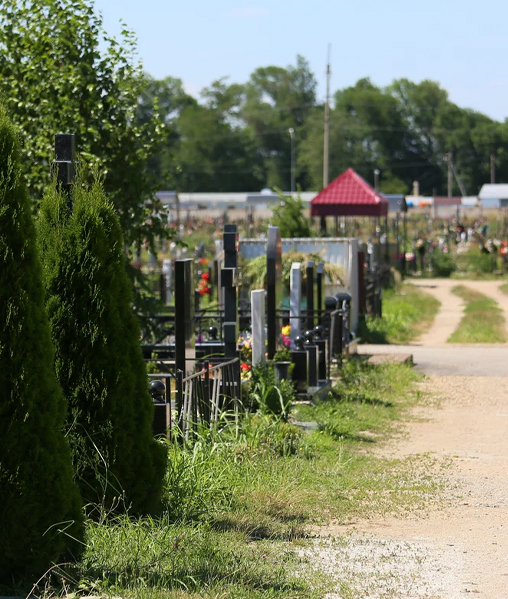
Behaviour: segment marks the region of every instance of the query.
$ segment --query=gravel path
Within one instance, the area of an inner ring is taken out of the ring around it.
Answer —
[[[330,526],[321,530],[321,534],[330,538],[317,541],[311,553],[313,564],[337,580],[337,589],[327,598],[356,597],[369,599],[390,597],[452,599],[474,596],[483,599],[508,599],[508,344],[493,346],[444,346],[452,322],[460,320],[462,309],[459,302],[449,302],[433,328],[414,346],[389,346],[388,352],[414,353],[417,366],[430,376],[421,384],[422,391],[442,400],[437,405],[417,408],[418,419],[408,425],[407,440],[389,443],[381,452],[393,458],[419,454],[430,454],[451,464],[446,471],[447,482],[443,506],[404,518],[376,518],[350,526]],[[469,286],[498,300],[508,320],[508,299],[498,291],[499,282],[463,281]],[[429,289],[437,298],[449,298],[449,290],[457,281],[426,281],[420,285],[438,285]],[[387,353],[387,346],[363,347],[365,353]]]

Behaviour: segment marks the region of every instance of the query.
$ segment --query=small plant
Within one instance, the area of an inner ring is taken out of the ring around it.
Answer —
[[[444,253],[440,251],[434,251],[430,257],[430,261],[433,271],[434,275],[440,277],[450,277],[452,273],[457,270],[457,265],[453,257],[450,253]]]
[[[291,404],[294,400],[295,394],[294,387],[290,381],[276,381],[273,366],[271,365],[265,365],[256,367],[252,369],[252,376],[249,393],[249,400],[252,406],[263,413],[275,415],[280,417],[285,421],[287,418]]]
[[[274,355],[273,357],[273,361],[276,362],[285,362],[290,361],[292,360],[291,351],[287,348],[285,346],[285,348],[277,350]]]
[[[277,195],[281,203],[273,208],[273,213],[272,224],[279,227],[280,231],[282,237],[290,238],[303,237],[310,237],[311,233],[310,220],[304,215],[305,207],[299,193],[295,196],[284,196],[280,190],[277,190]]]

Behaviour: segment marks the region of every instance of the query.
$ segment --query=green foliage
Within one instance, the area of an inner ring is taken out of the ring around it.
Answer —
[[[278,349],[274,354],[273,358],[273,362],[278,362],[291,361],[292,357],[291,355],[291,351],[287,348],[282,348],[284,349]]]
[[[53,369],[53,350],[47,316],[44,306],[44,293],[41,277],[41,269],[36,249],[35,227],[32,221],[28,196],[22,179],[17,137],[2,108],[0,108],[0,497],[0,582],[8,586],[24,576],[39,576],[68,550],[76,550],[82,537],[81,502],[73,478],[70,450],[63,433],[66,404]]]
[[[246,83],[229,83],[221,78],[201,93],[204,103],[188,111],[176,103],[182,94],[174,80],[160,86],[160,102],[167,121],[172,123],[173,136],[167,143],[167,171],[179,189],[190,191],[198,189],[197,183],[212,191],[242,190],[250,182],[255,190],[264,187],[290,189],[291,141],[288,129],[294,128],[298,186],[304,190],[320,190],[323,180],[323,105],[316,101],[316,81],[305,58],[297,57],[296,64],[285,67],[266,65],[255,70]],[[508,136],[508,125],[471,110],[460,107],[451,102],[446,91],[438,83],[428,80],[415,83],[406,79],[395,80],[388,87],[380,87],[364,77],[351,86],[337,91],[330,115],[330,180],[351,166],[373,184],[373,169],[380,169],[380,189],[385,193],[409,193],[414,180],[420,180],[420,193],[428,195],[445,194],[447,185],[446,166],[441,157],[452,150],[455,165],[467,190],[473,194],[489,177],[490,154],[496,153],[496,171],[501,179],[508,178],[508,152],[504,150]],[[168,89],[174,101],[167,103]],[[221,153],[228,156],[229,168]],[[249,159],[253,167],[249,173]],[[454,184],[454,193],[460,193]]]
[[[278,190],[278,197],[281,203],[272,209],[273,215],[271,222],[274,226],[279,226],[281,237],[286,238],[311,237],[311,231],[310,222],[304,213],[305,207],[299,193],[295,196],[285,196]]]
[[[246,262],[242,269],[242,274],[244,278],[248,280],[251,289],[260,289],[266,287],[267,265],[266,255],[262,255]],[[309,260],[314,260],[316,263],[321,261],[321,257],[316,254],[311,254],[293,251],[282,253],[282,285],[289,294],[291,266],[295,261],[304,264]],[[338,284],[344,280],[345,273],[342,267],[333,263],[324,262],[324,272],[327,278],[334,284]],[[302,270],[303,283],[305,284],[306,280],[306,272],[304,267]]]
[[[103,31],[102,17],[95,12],[92,0],[5,0],[0,3],[0,91],[16,125],[23,131],[23,159],[27,166],[27,178],[31,195],[39,200],[50,181],[48,164],[53,158],[53,136],[59,132],[75,133],[81,159],[96,166],[105,177],[105,189],[114,202],[128,246],[164,233],[163,220],[156,218],[162,206],[153,199],[146,203],[154,188],[147,169],[150,160],[164,138],[164,124],[158,119],[156,103],[151,114],[138,119],[138,103],[146,84],[136,57],[136,42],[132,33],[123,27],[120,43]]]
[[[75,466],[83,498],[90,504],[101,504],[107,509],[115,508],[128,509],[135,514],[155,510],[159,504],[165,467],[165,450],[154,439],[151,431],[153,408],[148,389],[146,369],[141,353],[139,324],[132,310],[132,289],[126,274],[121,229],[112,204],[106,200],[101,184],[97,179],[89,189],[80,178],[72,189],[73,211],[69,213],[66,197],[56,189],[55,184],[49,186],[41,204],[39,227],[39,240],[43,264],[47,306],[56,353],[55,362],[57,375],[69,403],[69,431]]]
[[[445,253],[435,250],[430,256],[430,263],[432,267],[433,274],[438,277],[450,277],[452,273],[457,270],[457,266],[456,262],[453,257],[450,253]]]
[[[413,456],[404,460],[389,459],[372,453],[369,449],[395,431],[395,424],[415,402],[412,384],[421,378],[408,367],[392,364],[373,368],[353,360],[345,364],[341,381],[327,399],[314,405],[299,405],[295,417],[309,429],[318,421],[322,428],[310,433],[272,416],[256,413],[234,420],[224,420],[216,430],[202,431],[194,445],[171,445],[168,449],[175,470],[167,478],[168,493],[175,489],[175,498],[167,497],[174,507],[160,517],[137,519],[120,516],[101,524],[87,522],[87,546],[83,558],[73,570],[71,577],[59,572],[69,583],[66,593],[151,598],[229,597],[237,599],[300,598],[318,599],[333,591],[328,579],[302,561],[300,549],[311,549],[306,540],[309,523],[327,522],[332,518],[340,523],[381,514],[403,514],[435,499],[439,487],[429,459]]]
[[[461,272],[480,274],[492,274],[497,267],[497,254],[494,254],[482,252],[477,248],[473,248],[465,252],[459,253],[457,257],[457,262],[458,268]]]
[[[238,467],[235,462],[233,454],[225,450],[224,446],[215,442],[215,438],[203,435],[191,448],[175,443],[168,445],[169,458],[167,474],[165,480],[163,496],[163,507],[167,517],[174,521],[182,522],[200,519],[204,516],[210,516],[212,512],[230,508],[237,483],[236,479]],[[223,440],[228,435],[223,433]]]
[[[249,404],[258,409],[263,413],[279,416],[286,421],[291,405],[295,398],[295,390],[291,381],[286,380],[276,381],[273,365],[265,365],[252,368],[252,376],[249,388]]]

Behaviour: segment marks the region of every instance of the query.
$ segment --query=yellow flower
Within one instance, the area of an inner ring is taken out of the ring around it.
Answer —
[[[285,325],[287,326],[282,327],[282,334],[286,336],[288,336],[290,335],[290,331],[291,329],[290,325]]]

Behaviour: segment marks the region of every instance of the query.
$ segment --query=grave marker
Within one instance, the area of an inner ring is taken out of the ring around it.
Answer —
[[[320,326],[322,323],[322,315],[324,295],[324,278],[325,280],[324,271],[324,262],[318,262],[316,270],[317,304],[316,308],[318,312],[317,320]]]
[[[225,358],[233,358],[237,356],[238,333],[238,309],[237,286],[237,245],[238,241],[237,226],[233,224],[228,224],[224,226],[223,240],[224,258],[224,268],[221,269],[221,282],[224,292],[224,328]]]
[[[193,260],[191,259],[175,260],[175,313],[177,316],[175,320],[175,361],[176,369],[180,370],[184,373],[184,377],[191,373],[194,367],[195,353],[195,334],[194,329],[195,325],[194,318],[195,314]]]
[[[265,326],[265,298],[266,294],[265,290],[256,290],[251,292],[251,311],[252,345],[252,365],[257,366],[265,362],[266,343]]]
[[[314,261],[308,261],[306,267],[306,273],[307,277],[306,288],[307,310],[307,329],[312,331],[314,327],[314,313],[313,315],[314,307]]]
[[[301,323],[300,319],[301,315],[302,279],[301,263],[293,263],[291,267],[290,276],[290,324],[291,328],[290,333],[291,345],[292,349],[295,349],[295,340],[300,335],[301,327]]]
[[[268,359],[272,359],[280,343],[281,333],[277,311],[280,307],[282,302],[282,247],[280,231],[278,227],[270,226],[268,230],[267,253],[267,322],[268,344]]]

